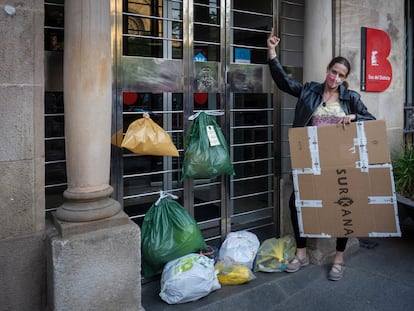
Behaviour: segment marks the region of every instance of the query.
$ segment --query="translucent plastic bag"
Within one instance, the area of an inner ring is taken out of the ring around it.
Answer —
[[[159,156],[179,156],[178,150],[177,150],[168,133],[151,119],[148,113],[144,113],[143,117],[132,122],[129,126],[121,144],[121,147],[125,148],[137,154],[141,154]]]
[[[215,268],[218,272],[217,276],[219,281],[221,285],[236,285],[243,284],[255,279],[253,272],[249,268],[242,264],[234,262],[231,258],[227,257],[223,260],[221,260],[216,263]]]
[[[219,252],[219,260],[223,260],[227,257],[231,258],[234,262],[239,263],[244,265],[250,269],[253,269],[253,264],[258,250],[260,245],[260,242],[255,234],[251,232],[244,230],[240,230],[242,231],[231,232],[227,235],[225,240],[222,245]]]
[[[208,111],[202,111],[189,118],[192,122],[186,132],[184,139],[184,157],[181,181],[188,178],[213,178],[225,174],[234,175],[234,169],[230,158],[226,140],[218,124],[209,114],[218,115],[223,113]]]
[[[146,214],[142,225],[141,236],[141,245],[143,261],[142,264],[144,276],[149,277],[162,272],[162,269],[167,262],[185,255],[202,250],[207,248],[197,223],[179,203],[168,198],[168,197],[177,198],[177,197],[162,191],[160,197],[150,208]]]
[[[206,296],[211,292],[217,289],[221,288],[217,278],[217,273],[214,267],[214,260],[200,254],[189,254],[169,262],[164,267],[161,278],[161,290],[159,295],[161,299],[170,304],[185,303],[185,302],[194,301]]]
[[[256,264],[254,270],[255,272],[259,271],[264,272],[281,272],[286,270],[286,265],[294,258],[296,249],[296,245],[295,241],[293,237],[289,235],[276,239],[278,238],[271,238],[266,240],[261,244],[257,253]]]

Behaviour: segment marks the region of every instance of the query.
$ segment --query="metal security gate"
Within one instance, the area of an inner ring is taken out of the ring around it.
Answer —
[[[223,1],[216,0],[170,1],[126,1],[118,0],[111,3],[113,15],[113,124],[111,178],[115,198],[120,201],[132,220],[141,224],[147,210],[157,198],[160,190],[169,191],[179,196],[179,201],[196,219],[210,244],[219,243],[229,231],[248,229],[257,233],[261,239],[278,234],[279,224],[279,178],[289,178],[290,171],[287,132],[291,124],[295,100],[285,93],[275,99],[272,94],[279,94],[271,87],[272,83],[267,68],[266,39],[272,25],[276,25],[282,38],[280,53],[283,63],[291,74],[300,80],[302,64],[304,0],[284,1],[264,1],[259,4],[245,0]],[[64,143],[63,64],[64,29],[63,24],[64,0],[45,1],[45,102],[46,210],[48,215],[64,202],[62,193],[67,188]],[[218,109],[226,113],[218,119],[227,138],[236,175],[206,180],[191,180],[180,183],[183,153],[183,135],[188,123],[188,118],[195,110]],[[119,145],[130,122],[141,117],[143,111],[148,111],[153,119],[170,133],[180,152],[180,158],[135,155],[121,149]]]
[[[276,8],[271,1],[252,2],[248,0],[192,0],[188,1],[170,0],[119,0],[115,2],[114,65],[114,91],[112,173],[111,180],[116,196],[131,219],[141,226],[146,212],[157,199],[161,190],[176,194],[180,202],[198,222],[205,238],[211,244],[219,244],[229,231],[247,229],[257,233],[261,239],[277,235],[278,205],[278,188],[275,161],[276,114],[274,109],[270,75],[267,68],[267,55],[266,40],[272,26]],[[180,181],[183,155],[183,136],[189,123],[188,117],[199,110],[221,110],[225,115],[216,119],[226,136],[236,175],[208,179],[193,179]],[[179,158],[139,155],[119,148],[123,135],[131,122],[141,117],[143,112],[148,112],[153,120],[169,132],[180,154]]]

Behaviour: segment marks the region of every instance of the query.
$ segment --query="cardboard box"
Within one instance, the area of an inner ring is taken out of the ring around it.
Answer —
[[[289,137],[293,180],[301,237],[384,237],[401,236],[398,218],[398,212],[391,161],[387,137],[385,121],[375,120],[376,121],[355,122],[349,125],[344,129],[342,125],[334,125],[314,127],[294,128],[289,129]]]

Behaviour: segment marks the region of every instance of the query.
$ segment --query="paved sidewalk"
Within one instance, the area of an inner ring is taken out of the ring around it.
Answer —
[[[378,238],[360,239],[360,249],[344,259],[346,264],[343,279],[337,282],[329,281],[326,277],[329,269],[329,265],[319,266],[311,265],[293,274],[285,273],[268,273],[256,272],[256,279],[246,284],[233,286],[224,286],[220,289],[197,301],[183,304],[169,305],[159,298],[159,281],[143,285],[142,292],[143,305],[146,311],[158,311],[162,310],[175,311],[199,310],[204,311],[248,310],[307,311],[350,311],[387,311],[414,310],[414,231],[410,231],[399,238]]]

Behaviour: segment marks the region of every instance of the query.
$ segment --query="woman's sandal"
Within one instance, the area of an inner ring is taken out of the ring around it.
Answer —
[[[308,255],[306,255],[305,258],[301,259],[297,256],[288,264],[286,266],[286,272],[288,272],[292,273],[297,271],[306,266],[310,264]]]
[[[328,279],[333,281],[337,281],[341,279],[343,275],[344,267],[345,264],[343,262],[341,263],[334,263],[331,268],[328,275]]]

